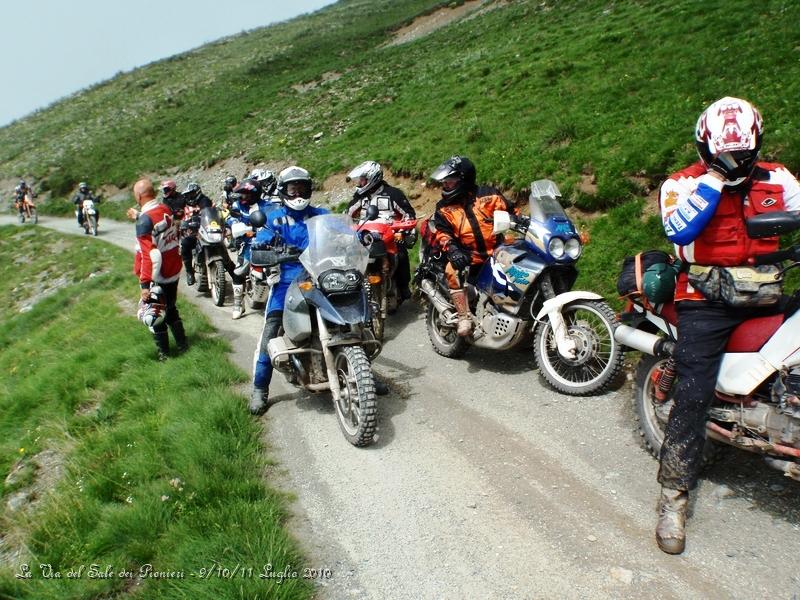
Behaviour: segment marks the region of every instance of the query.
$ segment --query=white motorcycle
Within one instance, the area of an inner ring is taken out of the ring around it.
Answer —
[[[83,216],[83,226],[86,234],[90,234],[94,236],[98,236],[98,225],[97,212],[94,200],[86,198],[82,203],[82,207],[81,208]]]
[[[789,298],[783,313],[753,318],[742,323],[732,333],[722,360],[706,427],[707,438],[741,449],[765,455],[766,463],[800,482],[800,309],[800,289]],[[635,374],[634,399],[641,434],[649,451],[657,457],[664,438],[664,432],[673,403],[675,372],[674,350],[678,332],[675,304],[671,302],[650,307],[636,298],[621,318],[628,323],[617,326],[615,337],[620,344],[643,353]],[[747,221],[748,235],[753,238],[771,237],[800,229],[800,215],[781,212],[755,216]],[[783,272],[800,265],[800,244],[788,249],[757,257],[756,264],[772,264],[790,260]],[[713,453],[714,445],[708,444],[707,458]]]

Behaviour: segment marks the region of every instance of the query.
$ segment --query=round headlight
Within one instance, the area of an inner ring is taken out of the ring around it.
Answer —
[[[577,259],[581,255],[582,251],[582,247],[580,241],[576,238],[570,238],[565,245],[565,251],[568,256],[573,259]]]
[[[564,256],[565,248],[564,241],[560,238],[556,237],[552,237],[548,244],[548,250],[552,257],[556,259],[560,259]]]
[[[319,282],[321,288],[324,292],[331,293],[343,291],[347,286],[347,282],[344,271],[330,271],[322,275]]]

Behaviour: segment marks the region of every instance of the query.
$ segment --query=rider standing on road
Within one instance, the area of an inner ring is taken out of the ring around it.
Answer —
[[[347,213],[354,219],[358,219],[362,212],[366,213],[366,208],[371,205],[376,205],[379,210],[379,216],[391,221],[416,219],[416,213],[403,192],[399,189],[388,184],[383,178],[383,173],[381,165],[374,161],[366,161],[354,168],[348,175],[348,181],[354,181],[357,187],[347,208]],[[397,265],[394,276],[400,300],[408,300],[412,296],[409,288],[410,276],[410,265],[407,248],[402,244],[398,244]]]
[[[189,220],[190,217],[196,214],[201,210],[213,206],[211,200],[203,193],[199,184],[193,182],[188,184],[182,195],[184,206],[183,210],[184,214],[184,219]],[[198,242],[197,237],[197,230],[190,228],[183,236],[180,243],[180,251],[186,274],[186,282],[188,286],[192,286],[196,283],[192,258],[192,254]],[[202,264],[196,266],[199,270],[206,267]]]
[[[305,220],[314,216],[329,213],[327,209],[314,207],[309,205],[312,189],[312,181],[309,172],[297,166],[291,166],[280,172],[277,182],[277,192],[282,201],[283,206],[274,210],[269,214],[265,226],[257,232],[255,243],[259,245],[271,245],[277,241],[303,251],[308,245],[308,233]],[[281,325],[286,293],[292,281],[305,271],[299,261],[292,261],[281,265],[279,274],[270,282],[271,288],[259,345],[256,350],[253,386],[249,408],[250,412],[255,415],[263,414],[267,409],[268,391],[273,369],[267,350],[268,342],[276,336]]]
[[[747,237],[745,222],[747,218],[766,212],[800,209],[800,184],[782,164],[757,161],[762,142],[762,119],[757,109],[744,99],[726,97],[713,103],[699,116],[694,139],[701,160],[670,176],[661,187],[659,200],[664,230],[686,268],[678,276],[675,296],[680,334],[675,352],[677,384],[661,451],[658,481],[662,484],[656,539],[661,550],[671,554],[683,553],[685,545],[685,522],[689,490],[696,486],[705,440],[705,424],[723,353],[730,334],[738,324],[771,309],[732,308],[719,300],[708,300],[690,285],[685,270],[690,265],[730,267],[747,265],[754,256],[777,251],[778,238],[754,239]]]
[[[432,173],[431,178],[442,184],[442,197],[436,206],[434,217],[436,242],[444,251],[448,261],[444,271],[452,299],[458,315],[458,336],[469,336],[473,325],[465,287],[466,280],[476,275],[480,267],[489,257],[498,243],[503,239],[503,235],[493,235],[494,211],[506,211],[516,216],[520,213],[496,188],[476,185],[476,171],[472,162],[464,156],[453,156],[442,164]]]
[[[80,182],[78,186],[78,190],[71,201],[76,205],[78,226],[83,228],[84,221],[83,206],[83,202],[88,199],[97,203],[97,198],[92,194],[88,182]],[[99,223],[99,212],[95,206],[95,216],[98,223]],[[90,233],[87,230],[86,233]]]
[[[147,179],[140,179],[134,186],[133,191],[134,197],[141,211],[136,221],[136,233],[137,247],[134,265],[134,271],[139,279],[141,290],[141,299],[147,301],[150,297],[150,289],[155,283],[162,288],[162,298],[166,306],[164,321],[151,328],[157,348],[159,361],[166,359],[169,353],[169,342],[168,327],[172,332],[179,352],[185,351],[188,347],[184,327],[176,306],[177,292],[181,266],[181,261],[178,246],[178,227],[171,211],[165,204],[156,201],[152,183]]]

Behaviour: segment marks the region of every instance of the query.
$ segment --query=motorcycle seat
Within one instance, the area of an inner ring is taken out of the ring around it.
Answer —
[[[761,348],[774,334],[784,322],[784,314],[773,315],[753,318],[743,322],[734,330],[728,341],[726,348],[726,352],[758,352]]]

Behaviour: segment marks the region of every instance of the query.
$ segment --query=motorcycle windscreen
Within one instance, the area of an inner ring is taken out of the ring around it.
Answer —
[[[317,280],[320,274],[331,269],[350,270],[356,270],[363,274],[369,261],[369,251],[362,245],[357,236],[352,220],[346,215],[325,214],[313,217],[305,221],[308,232],[308,245],[299,258],[306,270]]]
[[[217,244],[223,242],[223,221],[220,216],[219,211],[214,207],[207,207],[200,210],[200,227],[199,232],[201,241],[207,244]]]

